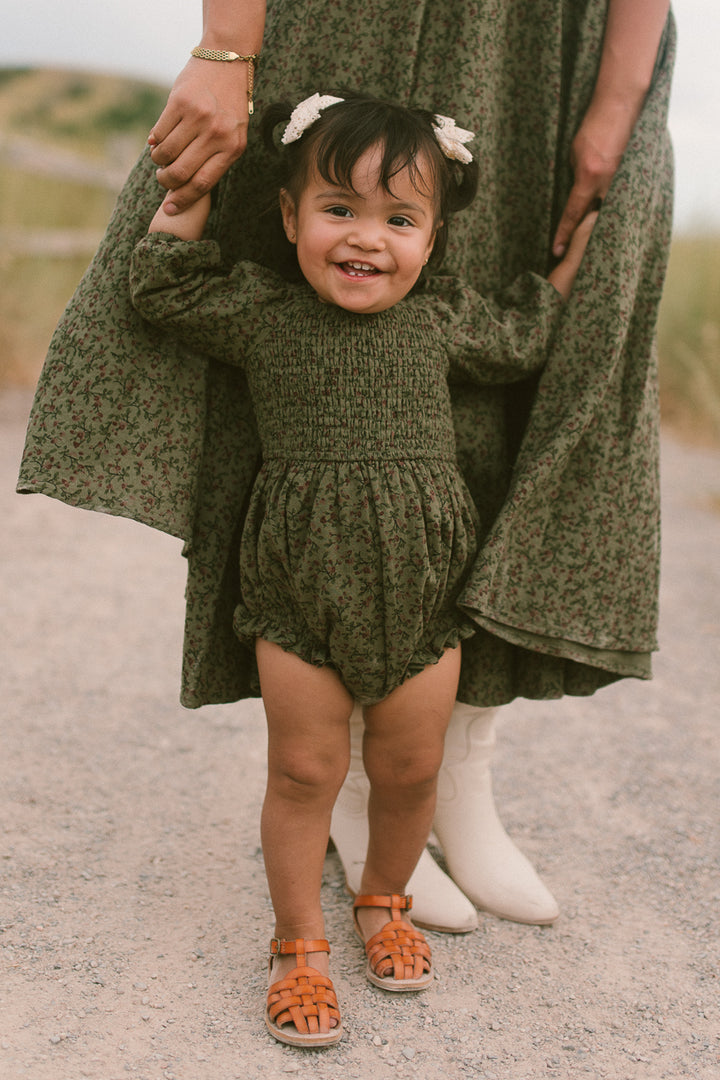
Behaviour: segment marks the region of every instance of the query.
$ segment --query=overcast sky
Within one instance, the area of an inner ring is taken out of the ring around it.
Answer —
[[[190,48],[198,41],[201,24],[201,0],[147,0],[142,5],[133,0],[16,0],[3,11],[0,47],[0,67],[29,64],[78,67],[88,70],[110,71],[147,78],[168,85],[184,64]],[[720,228],[720,0],[677,0],[673,5],[679,30],[679,45],[669,120],[676,154],[676,227]]]

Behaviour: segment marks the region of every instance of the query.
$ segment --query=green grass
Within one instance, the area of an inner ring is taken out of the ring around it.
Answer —
[[[21,68],[0,70],[0,134],[7,134],[9,150],[4,159],[0,156],[0,229],[4,234],[0,239],[0,385],[35,385],[52,332],[92,256],[92,241],[79,253],[64,254],[52,243],[59,233],[78,230],[101,237],[115,202],[116,192],[103,183],[68,178],[64,168],[69,155],[79,166],[79,175],[95,175],[99,169],[113,176],[125,173],[140,152],[149,129],[161,111],[167,98],[167,89],[135,80],[63,70]],[[12,156],[15,145],[28,157],[17,159]]]
[[[661,398],[663,420],[685,437],[696,441],[720,444],[720,235],[675,237],[672,245],[665,290],[661,307],[658,332]]]
[[[55,258],[4,254],[0,260],[0,386],[35,386],[53,330],[89,261],[89,256],[75,256],[67,258]]]
[[[0,163],[0,187],[4,195],[0,203],[0,227],[40,229],[83,229],[104,227],[112,211],[116,197],[113,191],[90,184],[38,175]]]
[[[7,385],[33,386],[37,378],[54,328],[93,254],[91,243],[85,251],[51,255],[50,238],[64,230],[71,236],[77,230],[95,232],[100,238],[114,206],[114,194],[107,189],[39,176],[0,167],[0,183],[7,197],[0,202],[0,229],[8,231],[6,239],[0,242],[0,387]],[[30,240],[40,239],[40,251],[24,252],[22,234],[25,229]]]

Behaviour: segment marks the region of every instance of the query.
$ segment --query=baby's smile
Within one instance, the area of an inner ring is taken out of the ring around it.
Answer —
[[[346,272],[349,276],[360,277],[364,277],[371,275],[382,273],[378,268],[366,263],[360,262],[345,262],[338,264],[340,268]]]

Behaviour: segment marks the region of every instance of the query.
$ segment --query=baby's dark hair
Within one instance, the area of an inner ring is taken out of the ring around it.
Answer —
[[[355,92],[345,94],[337,92],[342,101],[322,109],[320,116],[297,140],[281,147],[281,184],[296,202],[314,167],[325,181],[352,189],[352,175],[357,163],[366,151],[379,143],[384,147],[380,171],[380,182],[384,189],[392,194],[392,178],[407,167],[413,187],[424,195],[430,194],[427,181],[418,163],[421,158],[430,165],[432,190],[437,193],[436,222],[437,232],[429,264],[438,266],[446,252],[449,216],[471,204],[477,190],[478,168],[475,162],[467,164],[446,158],[433,131],[434,115],[423,109],[407,107]],[[276,130],[280,124],[287,125],[294,107],[285,102],[269,106],[262,116],[262,132],[265,144],[277,152]]]

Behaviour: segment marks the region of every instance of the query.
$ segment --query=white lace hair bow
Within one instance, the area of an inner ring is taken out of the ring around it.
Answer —
[[[433,130],[439,145],[445,156],[452,160],[456,160],[467,165],[473,161],[472,155],[464,144],[474,139],[474,133],[465,129],[458,127],[452,118],[437,114],[434,117]]]
[[[342,102],[344,99],[328,95],[322,95],[316,93],[298,104],[293,111],[283,134],[281,142],[286,145],[298,140],[311,125],[320,118],[321,110],[331,105]]]
[[[474,133],[458,127],[452,118],[436,114],[432,128],[443,154],[448,158],[468,165],[473,160],[472,155],[465,145],[474,138]],[[298,104],[293,111],[281,139],[282,144],[287,145],[299,139],[309,127],[319,119],[322,109],[345,100],[337,97],[316,93]]]

